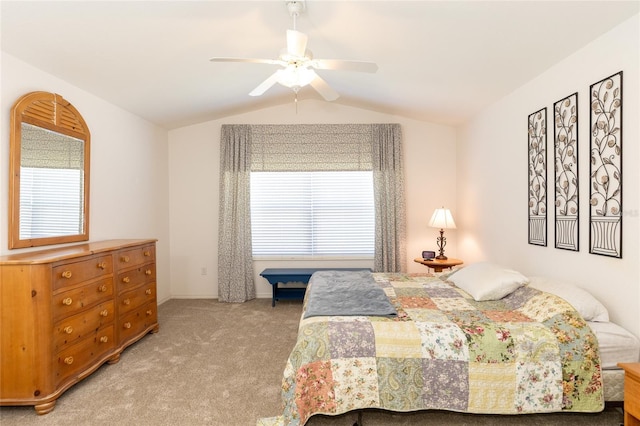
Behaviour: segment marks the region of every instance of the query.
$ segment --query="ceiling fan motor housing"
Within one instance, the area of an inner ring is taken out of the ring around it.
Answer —
[[[287,1],[287,8],[290,15],[290,16],[294,17],[298,16],[304,11],[305,5],[303,1]]]

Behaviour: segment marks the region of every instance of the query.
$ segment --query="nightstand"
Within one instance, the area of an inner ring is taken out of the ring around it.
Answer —
[[[617,365],[625,371],[624,386],[624,426],[640,426],[640,363],[621,363]]]
[[[422,264],[431,268],[436,272],[440,272],[444,269],[463,264],[463,260],[453,258],[449,258],[445,260],[440,260],[436,259],[430,260],[426,260],[422,258],[415,258],[414,261]]]

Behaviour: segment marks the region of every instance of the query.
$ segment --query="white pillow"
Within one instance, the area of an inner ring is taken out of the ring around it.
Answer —
[[[589,293],[583,289],[578,287],[573,284],[559,280],[545,277],[530,277],[530,286],[539,290],[557,295],[565,300],[575,308],[585,320],[597,322],[609,322],[609,317],[608,311],[605,306]]]
[[[449,280],[472,296],[476,301],[497,300],[501,299],[514,291],[520,287],[528,283],[528,279],[517,271],[512,270],[487,262],[479,262],[462,268],[449,276]]]

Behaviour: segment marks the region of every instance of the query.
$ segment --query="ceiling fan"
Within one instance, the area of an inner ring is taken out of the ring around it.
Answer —
[[[338,98],[339,94],[334,90],[316,73],[314,69],[329,70],[342,70],[375,73],[379,67],[374,63],[370,62],[330,59],[314,59],[311,51],[307,49],[308,35],[296,30],[296,19],[304,9],[304,1],[287,1],[287,9],[293,19],[294,29],[286,31],[287,41],[286,48],[282,50],[277,59],[265,59],[222,57],[216,57],[209,59],[214,62],[240,62],[273,64],[283,66],[274,73],[248,94],[252,96],[260,96],[270,88],[277,83],[290,88],[297,94],[300,88],[310,84],[326,101],[332,101]]]

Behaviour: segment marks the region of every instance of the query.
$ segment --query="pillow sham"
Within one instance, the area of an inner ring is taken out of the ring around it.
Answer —
[[[539,290],[554,294],[564,299],[575,308],[586,321],[601,322],[609,322],[609,316],[607,308],[593,296],[585,290],[573,284],[556,279],[544,277],[530,277],[530,286]]]
[[[489,262],[479,262],[463,267],[449,276],[448,280],[471,295],[476,301],[499,300],[528,283],[528,279],[518,272]]]

